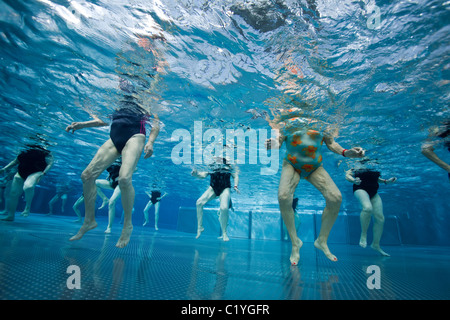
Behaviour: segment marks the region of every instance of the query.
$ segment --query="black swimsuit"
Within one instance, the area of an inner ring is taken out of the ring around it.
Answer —
[[[210,174],[210,185],[213,189],[216,196],[220,196],[221,193],[227,188],[231,188],[231,183],[230,179],[231,177],[231,173],[229,172],[214,172]]]
[[[368,170],[356,170],[355,173],[355,178],[357,177],[361,179],[361,184],[359,185],[353,184],[353,192],[360,189],[365,190],[368,194],[370,198],[373,198],[377,193],[379,187],[378,180],[379,176],[380,178],[380,172],[376,171]]]
[[[145,126],[148,116],[144,113],[146,112],[133,101],[121,101],[121,107],[112,114],[112,122],[110,132],[110,137],[114,145],[119,153],[122,153],[122,151],[129,139],[136,134],[146,134]]]
[[[151,199],[150,199],[153,205],[154,204],[155,204],[160,201],[158,198],[161,197],[161,192],[159,191],[154,190],[152,191],[151,192]]]
[[[51,153],[45,149],[37,148],[32,148],[34,149],[29,149],[20,153],[17,158],[19,163],[18,168],[18,172],[22,179],[26,180],[28,176],[34,173],[44,171],[47,166],[46,157]]]

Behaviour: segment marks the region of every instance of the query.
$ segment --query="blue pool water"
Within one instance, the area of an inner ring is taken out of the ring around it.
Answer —
[[[449,118],[450,54],[450,1],[390,1],[372,0],[350,1],[278,0],[264,1],[126,0],[102,1],[0,0],[0,93],[2,108],[0,115],[0,167],[7,165],[26,145],[45,141],[56,162],[37,187],[29,219],[17,215],[14,222],[0,222],[0,277],[10,281],[0,283],[0,298],[7,299],[332,299],[449,299],[449,277],[442,265],[448,264],[450,240],[449,178],[446,172],[421,155],[421,147],[433,128]],[[229,243],[218,242],[217,199],[205,206],[205,237],[193,242],[196,225],[195,202],[210,183],[190,176],[192,169],[207,169],[205,162],[196,163],[195,129],[201,124],[201,133],[214,128],[225,137],[228,129],[262,133],[270,129],[264,116],[285,107],[302,106],[306,116],[333,127],[336,141],[345,148],[362,147],[373,161],[369,166],[380,171],[383,178],[398,177],[396,184],[379,186],[385,215],[385,229],[381,244],[392,256],[385,259],[358,246],[360,207],[344,174],[359,162],[324,150],[322,163],[343,195],[342,207],[328,243],[342,254],[339,268],[320,260],[311,246],[319,231],[325,200],[307,181],[301,181],[295,194],[299,199],[300,235],[305,243],[305,259],[296,272],[289,269],[290,242],[286,241],[276,196],[284,151],[268,175],[260,172],[271,165],[262,162],[260,146],[246,142],[243,161],[238,162],[240,171],[239,192],[231,194],[235,211],[229,215]],[[141,98],[160,117],[161,128],[151,159],[140,158],[133,180],[136,192],[133,220],[136,229],[125,252],[117,252],[108,245],[120,232],[121,201],[116,204],[117,215],[112,235],[105,236],[107,208],[96,211],[100,227],[89,237],[76,245],[65,241],[78,230],[72,205],[82,194],[81,173],[110,133],[108,127],[86,129],[70,134],[64,130],[72,122],[90,120],[92,114],[107,120],[122,92],[119,77],[126,75],[145,92]],[[118,271],[121,285],[107,293],[66,292],[64,288],[51,290],[66,278],[65,265],[78,264],[92,275],[85,282],[94,287]],[[149,199],[145,192],[155,182],[168,194],[161,202],[158,232],[151,225],[143,228],[143,210]],[[45,282],[50,292],[40,294],[38,288],[28,291],[12,280],[36,269],[44,271],[46,264],[55,262]],[[367,291],[365,269],[370,265],[380,265],[390,284],[389,291]],[[173,152],[180,140],[172,138],[176,132],[187,132],[191,138],[190,163],[176,163]],[[47,217],[50,201],[61,183],[71,186],[64,209],[57,201],[53,216]],[[257,294],[240,286],[240,279],[248,279],[248,285],[274,288]],[[434,151],[449,164],[449,152],[441,145]],[[166,296],[157,281],[163,276],[171,286]],[[188,277],[180,285],[184,293],[175,295],[177,277]],[[411,280],[426,272],[429,282]],[[427,260],[431,265],[410,265],[418,259]],[[156,40],[148,40],[153,35],[162,35],[166,41]],[[186,249],[184,253],[175,248],[179,240]],[[141,271],[124,272],[136,264]],[[179,269],[169,262],[180,258]],[[21,198],[17,211],[23,210],[25,202]],[[144,289],[152,282],[153,295]],[[251,274],[262,274],[261,278],[245,278]],[[228,259],[239,252],[239,260]],[[41,247],[52,248],[54,255]]]

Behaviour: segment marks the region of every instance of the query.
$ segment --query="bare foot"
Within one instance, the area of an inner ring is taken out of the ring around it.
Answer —
[[[362,248],[366,248],[367,246],[367,240],[365,236],[361,235],[359,244]]]
[[[197,240],[199,238],[201,234],[204,230],[203,226],[202,228],[201,226],[199,229],[198,227],[196,238]]]
[[[217,238],[220,239],[221,239],[225,242],[229,241],[229,238],[226,233],[221,236]]]
[[[111,229],[112,228],[108,227],[107,228],[104,232],[104,233],[109,234],[111,233]]]
[[[127,227],[125,226],[123,227],[121,235],[117,243],[116,242],[116,247],[121,248],[123,248],[129,243],[131,234],[133,229],[133,226],[131,225]]]
[[[106,206],[108,203],[109,205],[109,200],[107,199],[105,200],[103,200],[102,205],[97,209],[99,210]]]
[[[70,238],[69,240],[72,241],[81,239],[87,231],[91,230],[97,227],[97,224],[95,220],[90,222],[86,222],[86,219],[76,235]]]
[[[328,259],[332,261],[336,261],[338,260],[337,257],[332,254],[329,249],[326,243],[321,243],[317,238],[314,243],[314,246],[318,249],[322,251]]]
[[[1,221],[14,221],[14,217],[15,219],[14,215],[10,216],[11,215],[7,215],[7,216],[0,218]]]
[[[298,237],[296,243],[294,243],[292,244],[292,248],[290,258],[291,265],[295,266],[299,264],[298,263],[300,259],[300,248],[302,247],[303,243]]]
[[[372,249],[373,249],[380,253],[381,255],[389,257],[390,255],[382,250],[380,246],[374,245],[373,244],[371,245]]]

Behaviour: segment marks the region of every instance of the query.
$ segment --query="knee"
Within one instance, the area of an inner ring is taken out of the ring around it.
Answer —
[[[220,207],[220,211],[223,212],[228,210],[229,209],[227,204],[222,204],[221,202]]]
[[[382,215],[378,214],[375,214],[374,217],[374,219],[377,223],[384,224],[385,219],[384,215],[380,214]]]
[[[200,198],[196,201],[196,206],[198,207],[202,207],[206,204],[204,200]]]
[[[128,189],[132,187],[132,177],[130,176],[119,176],[118,180],[118,184],[121,190]]]
[[[23,191],[25,192],[29,192],[33,190],[35,186],[34,184],[28,181],[25,181],[24,185],[23,186]]]
[[[81,177],[82,183],[85,183],[91,181],[95,181],[95,178],[92,171],[88,169],[86,169],[82,172]]]
[[[335,207],[340,207],[342,202],[342,195],[340,191],[338,190],[332,192],[327,196],[326,201],[327,205],[329,205]]]
[[[287,204],[291,204],[292,206],[293,199],[293,195],[288,192],[282,191],[281,190],[278,194],[278,201],[280,205]]]
[[[363,203],[362,206],[362,212],[366,213],[367,214],[372,214],[373,208],[371,204],[369,203]]]

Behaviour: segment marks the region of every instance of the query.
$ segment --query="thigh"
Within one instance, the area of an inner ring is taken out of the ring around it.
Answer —
[[[372,205],[371,200],[369,195],[366,191],[362,189],[357,189],[359,190],[355,190],[354,195],[356,197],[360,204],[362,208],[372,208]]]
[[[42,175],[43,175],[41,171],[40,171],[29,175],[26,179],[24,183],[24,188],[31,188],[36,186],[39,182],[41,179]]]
[[[278,190],[278,194],[279,196],[286,195],[290,195],[294,196],[295,190],[300,180],[300,176],[295,170],[293,166],[287,162],[288,161],[283,160],[281,175]]]
[[[89,164],[85,170],[91,173],[93,177],[97,177],[109,166],[114,162],[114,160],[118,158],[120,154],[118,152],[111,139],[108,139],[98,150],[96,154]]]
[[[373,197],[372,197],[371,201],[373,209],[373,213],[374,217],[379,218],[383,218],[383,207],[381,198],[378,193]]]
[[[307,180],[317,189],[322,193],[326,200],[333,199],[338,196],[341,197],[340,191],[326,170],[321,166],[309,175]]]
[[[119,174],[120,177],[131,177],[135,170],[138,162],[140,158],[144,147],[145,141],[145,136],[142,134],[136,134],[129,139],[126,144],[122,151],[122,163]]]
[[[74,205],[75,206],[77,207],[78,206],[84,202],[84,196],[80,196],[82,197],[78,198]]]
[[[220,207],[223,208],[228,208],[229,206],[230,199],[231,195],[230,188],[225,188],[227,189],[224,189],[219,198],[220,202]]]
[[[96,182],[96,186],[102,189],[114,190],[113,189],[109,181],[105,179],[97,179]]]
[[[121,191],[119,186],[117,186],[114,190],[114,191],[110,199],[110,202],[115,202],[121,194]]]
[[[144,211],[149,210],[152,206],[153,204],[151,200],[149,200],[144,209]]]
[[[198,200],[199,201],[205,204],[211,200],[216,198],[216,196],[212,187],[210,185],[208,188],[202,195]]]

